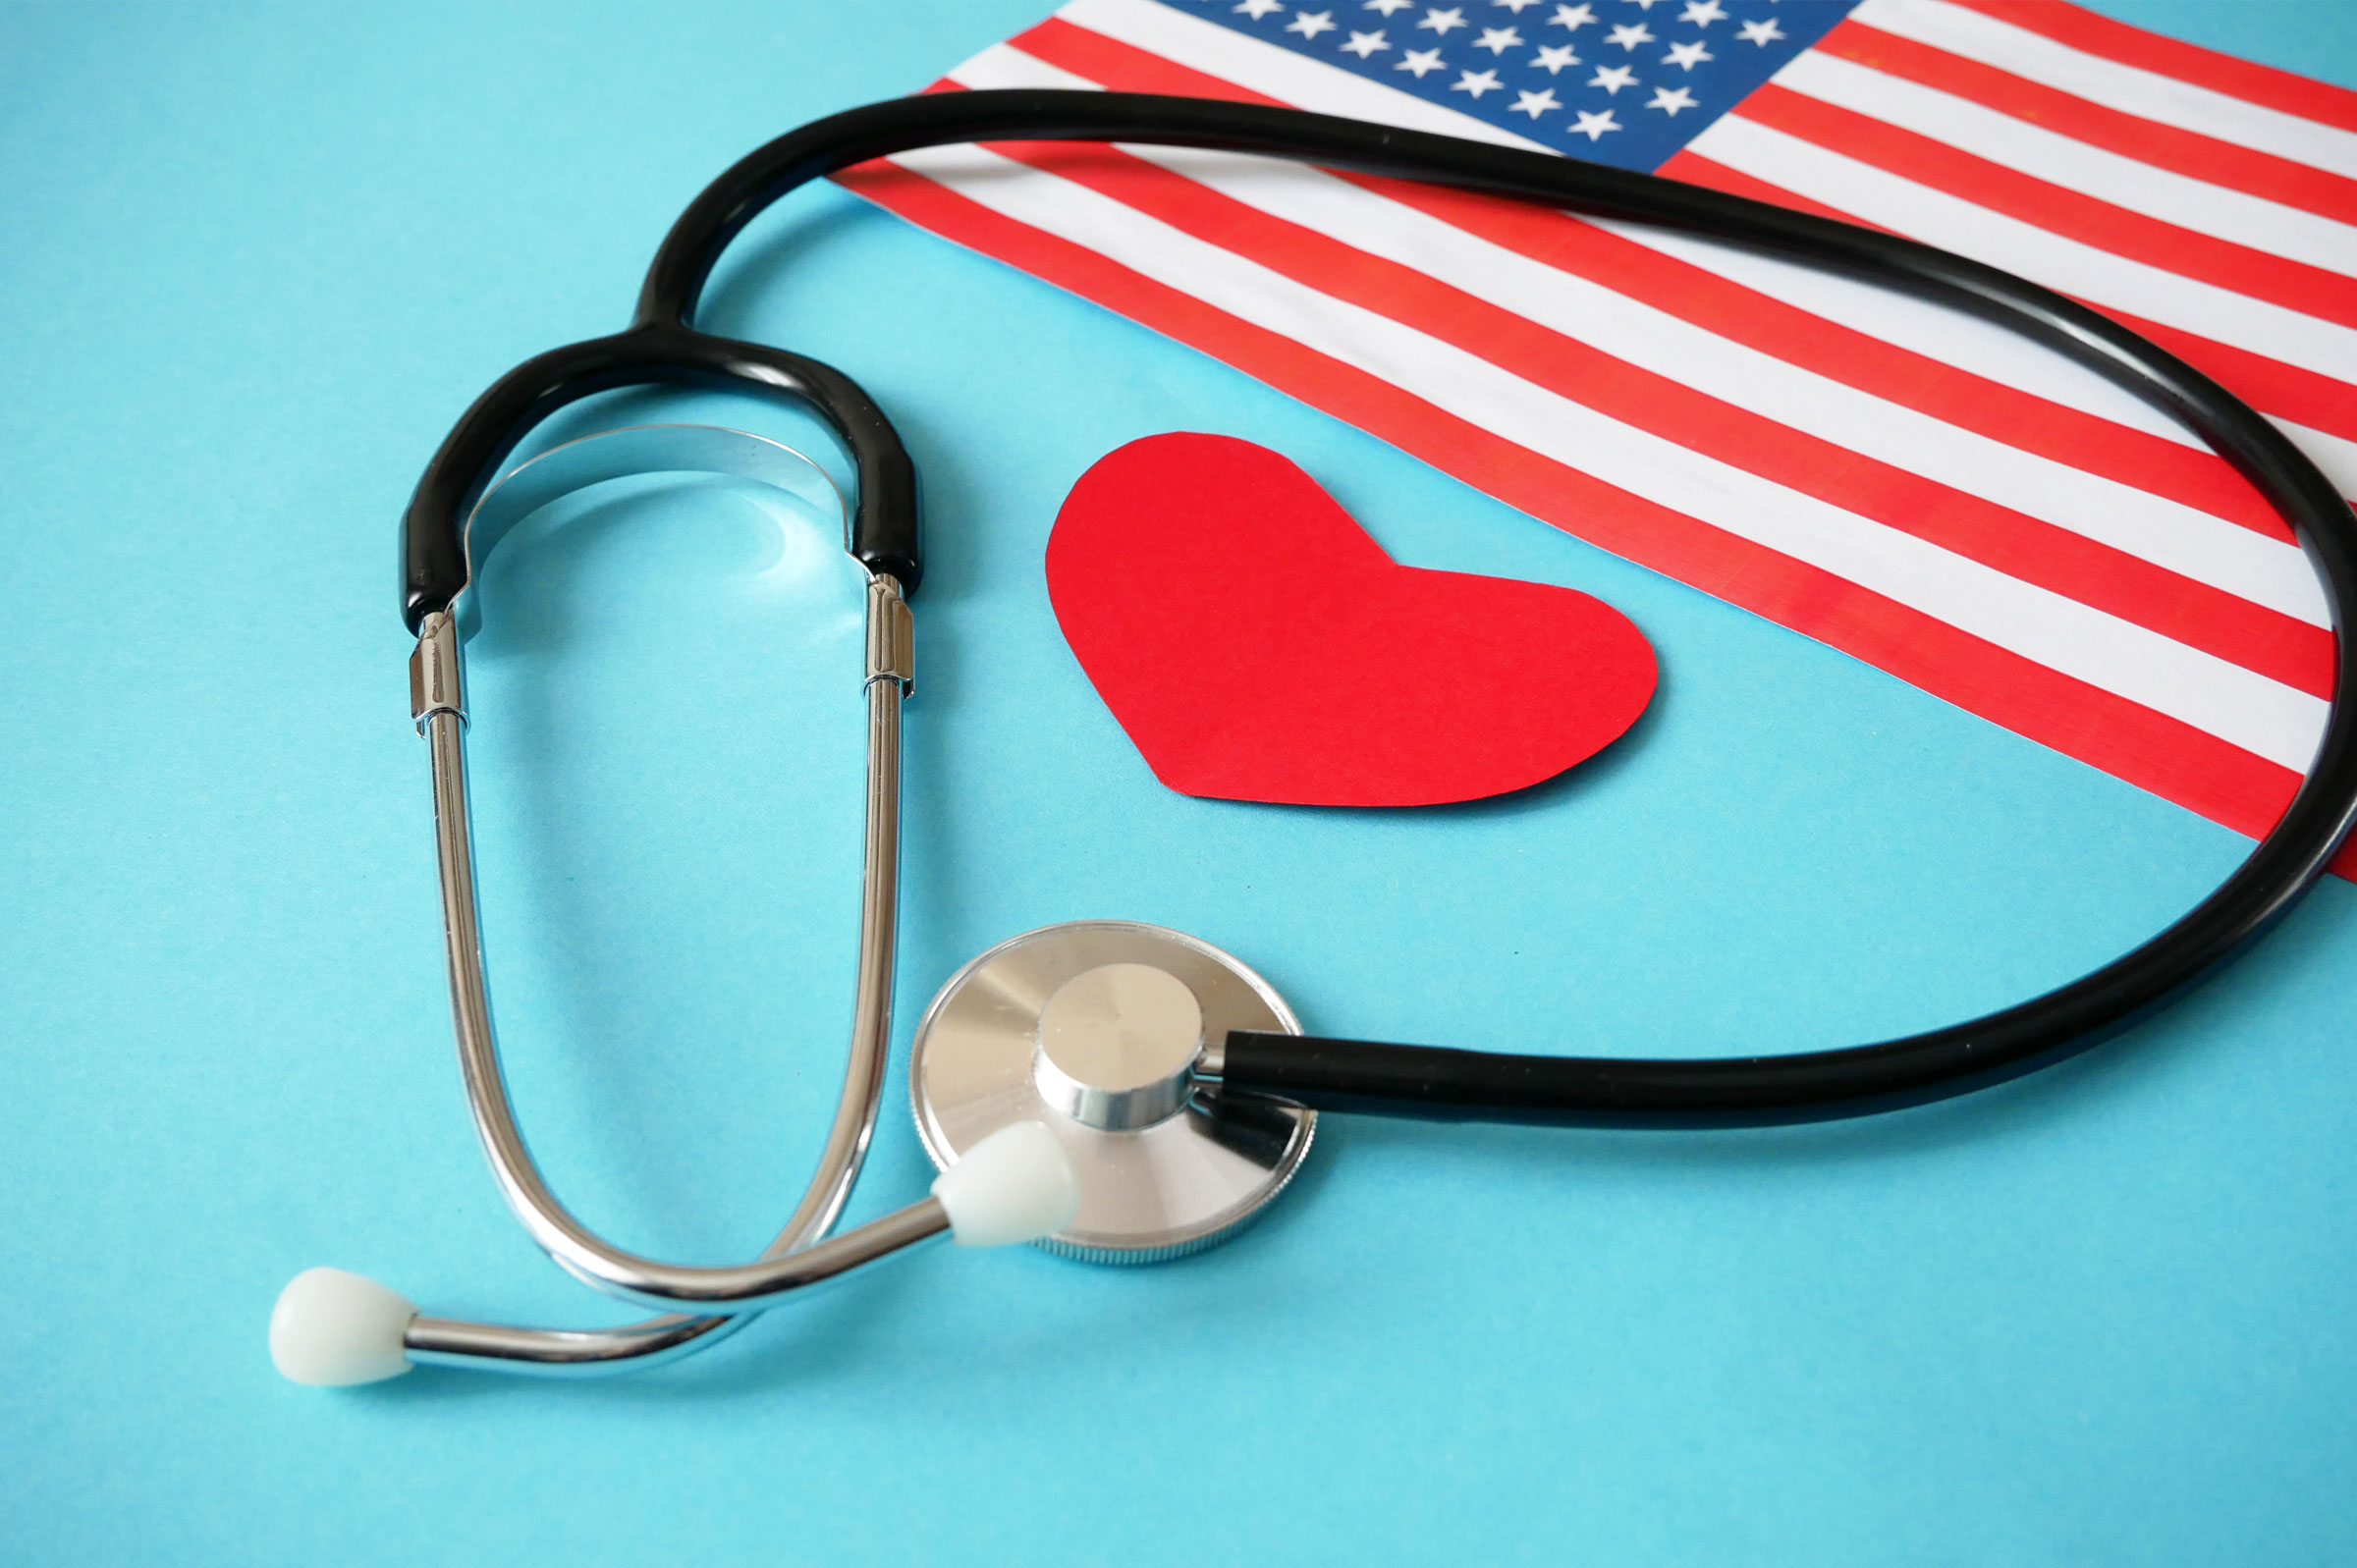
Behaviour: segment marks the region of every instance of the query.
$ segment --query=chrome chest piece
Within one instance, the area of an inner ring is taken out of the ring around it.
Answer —
[[[909,1073],[918,1132],[935,1165],[945,1168],[980,1140],[1014,1122],[1044,1121],[1061,1139],[1080,1178],[1080,1207],[1071,1224],[1036,1244],[1065,1256],[1116,1265],[1160,1262],[1211,1247],[1251,1222],[1289,1182],[1314,1138],[1316,1112],[1269,1102],[1227,1099],[1195,1079],[1198,1067],[1233,1029],[1300,1034],[1294,1015],[1266,981],[1226,952],[1176,931],[1140,923],[1099,920],[1063,923],[1016,936],[985,951],[950,979],[917,1025]]]

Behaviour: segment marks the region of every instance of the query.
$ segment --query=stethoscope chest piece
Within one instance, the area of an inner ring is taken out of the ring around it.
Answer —
[[[1177,931],[1129,921],[1076,921],[1026,932],[989,949],[951,977],[917,1025],[909,1072],[918,1132],[935,1165],[945,1168],[982,1139],[1014,1122],[1044,1121],[1063,1142],[1080,1178],[1080,1208],[1070,1225],[1036,1244],[1065,1257],[1134,1265],[1178,1258],[1223,1241],[1257,1217],[1288,1183],[1313,1140],[1316,1112],[1267,1102],[1229,1100],[1194,1080],[1200,1058],[1233,1029],[1299,1034],[1296,1017],[1266,982],[1228,953]]]

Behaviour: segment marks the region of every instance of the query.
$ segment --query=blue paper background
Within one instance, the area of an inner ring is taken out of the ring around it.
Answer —
[[[624,1317],[548,1267],[500,1208],[468,1130],[446,1035],[421,747],[407,730],[392,531],[416,470],[468,398],[521,356],[619,325],[662,229],[700,183],[765,135],[822,111],[905,90],[1037,17],[1045,0],[823,5],[12,8],[0,12],[0,533],[10,694],[0,706],[0,1558],[17,1562],[1001,1561],[2330,1562],[2357,1556],[2357,1191],[2346,983],[2357,970],[2357,889],[2329,883],[2272,942],[2182,1007],[2075,1064],[1969,1101],[1853,1125],[1694,1137],[1330,1122],[1296,1191],[1233,1246],[1152,1271],[940,1250],[654,1376],[569,1387],[433,1373],[341,1394],[283,1384],[262,1347],[271,1298],[298,1268],[327,1261],[384,1277],[438,1312],[565,1324]],[[959,962],[1015,930],[1087,914],[1169,922],[1237,951],[1321,1030],[1479,1046],[1704,1054],[1842,1043],[1962,1015],[2065,978],[2160,927],[2234,863],[2242,840],[1796,637],[1590,550],[1200,357],[827,189],[800,196],[736,248],[706,321],[842,362],[893,411],[926,474],[932,533],[909,757],[902,1033]],[[791,1207],[831,1102],[848,1000],[857,763],[845,624],[773,562],[777,538],[734,496],[662,488],[591,507],[505,563],[514,618],[477,662],[478,764],[491,958],[526,1125],[560,1189],[627,1243],[708,1259],[756,1248]],[[1155,786],[1062,648],[1040,575],[1045,532],[1069,481],[1113,445],[1173,427],[1247,434],[1301,460],[1403,561],[1574,583],[1626,609],[1661,651],[1663,694],[1631,741],[1558,785],[1455,811],[1360,816],[1184,800]],[[2113,15],[2357,83],[2357,11],[2329,5],[2111,4]],[[905,1202],[930,1175],[895,1088],[857,1212]],[[776,410],[685,398],[649,409],[799,430]]]

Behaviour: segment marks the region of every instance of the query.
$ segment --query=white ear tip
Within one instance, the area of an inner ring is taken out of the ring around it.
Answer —
[[[383,1285],[359,1275],[332,1268],[312,1268],[297,1275],[283,1290],[272,1313],[269,1337],[272,1359],[283,1376],[296,1382],[314,1386],[336,1386],[378,1381],[411,1370],[404,1344],[406,1329],[418,1311],[413,1304]]]
[[[947,1212],[959,1246],[989,1247],[1036,1240],[1067,1227],[1077,1213],[1080,1195],[1076,1173],[1063,1144],[1046,1124],[1035,1121],[1007,1126],[979,1142],[935,1181],[931,1192]]]

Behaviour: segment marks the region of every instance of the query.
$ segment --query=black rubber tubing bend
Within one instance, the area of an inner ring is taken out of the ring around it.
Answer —
[[[2295,532],[2322,580],[2336,636],[2334,694],[2315,761],[2284,815],[2223,885],[2159,935],[2073,983],[1979,1019],[1876,1045],[1783,1055],[1666,1060],[1515,1055],[1237,1032],[1227,1037],[1224,1082],[1230,1092],[1265,1094],[1334,1110],[1573,1125],[1702,1126],[1793,1122],[1854,1115],[1941,1099],[2020,1075],[2110,1037],[2216,971],[2282,918],[2327,867],[2357,816],[2357,727],[2346,701],[2356,670],[2342,622],[2357,598],[2357,520],[2330,481],[2264,417],[2184,361],[2094,310],[2013,275],[1902,238],[1672,181],[1544,154],[1287,109],[1211,100],[1078,91],[1012,90],[933,94],[869,105],[813,122],[755,150],[709,186],[677,221],[651,265],[630,329],[537,356],[501,378],[470,406],[430,462],[403,521],[403,614],[411,629],[466,584],[461,520],[517,443],[557,409],[597,391],[661,382],[767,391],[813,408],[845,441],[858,477],[852,554],[914,591],[922,569],[914,470],[890,422],[850,378],[804,355],[696,333],[691,323],[705,284],[727,244],[769,204],[811,181],[871,158],[932,146],[994,140],[1120,141],[1258,153],[1504,196],[1697,235],[1914,295],[2004,326],[2094,370],[2193,429],[2246,477]]]

